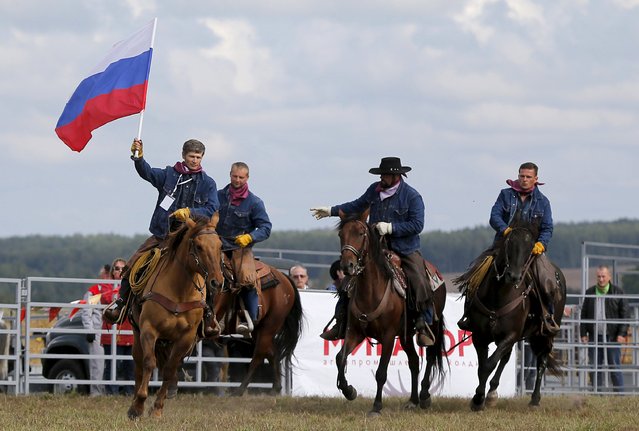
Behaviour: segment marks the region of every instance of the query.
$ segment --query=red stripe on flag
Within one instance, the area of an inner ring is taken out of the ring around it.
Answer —
[[[110,93],[98,96],[88,101],[87,102],[81,114],[72,122],[56,129],[55,131],[61,140],[74,151],[82,151],[92,136],[92,131],[114,120],[138,113],[144,108],[146,101],[146,89],[148,81],[143,84],[138,85],[125,89],[115,90]]]

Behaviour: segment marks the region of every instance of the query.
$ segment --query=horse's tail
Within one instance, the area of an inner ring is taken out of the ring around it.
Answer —
[[[561,361],[556,358],[552,352],[547,355],[546,366],[546,371],[553,375],[557,377],[561,377],[563,373],[562,372],[562,365]]]
[[[288,280],[290,282],[294,292],[294,299],[292,308],[288,314],[281,329],[275,336],[275,347],[280,359],[290,360],[292,357],[297,344],[301,336],[302,330],[303,314],[299,292],[294,283],[289,277]]]
[[[448,356],[446,355],[445,336],[445,330],[446,330],[444,317],[442,312],[436,332],[435,337],[435,343],[427,348],[427,354],[430,359],[434,359],[433,366],[430,372],[430,381],[443,382],[446,375],[446,369],[444,366],[444,359],[445,357],[448,365]]]

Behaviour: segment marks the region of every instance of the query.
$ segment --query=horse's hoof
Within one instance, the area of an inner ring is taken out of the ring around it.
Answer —
[[[470,404],[471,411],[481,411],[485,409],[485,406],[483,398],[481,401],[476,400],[474,396]]]
[[[367,416],[369,419],[373,419],[378,418],[381,416],[381,412],[380,411],[372,410],[369,412],[368,412]]]
[[[530,401],[528,405],[530,409],[536,409],[540,407],[540,406],[539,402],[536,403],[532,401]]]
[[[417,408],[417,404],[411,401],[408,401],[408,402],[404,404],[404,409],[407,410],[412,410]]]
[[[352,401],[356,399],[358,394],[357,395],[357,390],[351,385],[349,385],[343,392],[343,394],[347,400]]]
[[[142,414],[142,412],[137,411],[135,408],[131,407],[130,407],[127,413],[128,418],[133,421],[135,421],[139,420]]]
[[[497,392],[495,391],[490,391],[487,395],[486,399],[485,400],[485,405],[488,407],[493,407],[497,404],[498,396]]]
[[[161,418],[162,416],[162,410],[158,409],[152,409],[149,413],[149,417],[151,417],[157,419]]]
[[[422,409],[426,409],[430,408],[432,404],[432,400],[430,396],[429,397],[424,399],[420,400],[420,408]]]

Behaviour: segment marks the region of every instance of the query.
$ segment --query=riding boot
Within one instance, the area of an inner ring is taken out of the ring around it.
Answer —
[[[554,304],[550,303],[548,306],[548,311],[544,317],[543,322],[543,326],[546,332],[547,332],[551,335],[554,335],[558,333],[560,329],[559,325],[556,322],[554,318]]]
[[[213,293],[208,291],[207,290],[206,301],[206,307],[204,312],[203,321],[203,334],[205,338],[214,338],[220,335],[220,327],[217,321],[213,312]]]
[[[119,293],[119,298],[110,304],[103,312],[103,318],[108,322],[112,324],[120,324],[124,319],[124,315],[123,311],[125,308],[130,294],[131,288],[128,278],[122,278]]]
[[[335,318],[336,322],[334,326],[330,329],[325,330],[320,336],[322,338],[329,341],[333,341],[345,338],[346,329],[347,317],[346,313],[348,309],[348,296],[344,293],[340,293],[338,302],[336,306],[335,313]]]
[[[470,322],[468,318],[467,314],[469,303],[468,299],[467,298],[464,304],[464,311],[462,316],[458,322],[457,323],[458,328],[465,331],[470,331]]]
[[[424,315],[426,313],[420,313],[416,321],[415,326],[417,333],[417,344],[422,347],[432,346],[435,342],[435,338],[430,328],[426,323]]]
[[[332,341],[345,338],[346,326],[346,317],[345,313],[341,312],[335,315],[336,324],[330,329],[324,331],[320,336],[323,340]]]

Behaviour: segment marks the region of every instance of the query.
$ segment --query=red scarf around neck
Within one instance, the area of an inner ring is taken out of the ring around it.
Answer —
[[[202,167],[201,166],[196,170],[191,170],[187,167],[185,163],[180,161],[181,162],[176,162],[176,163],[173,168],[179,173],[184,175],[185,174],[194,174],[198,173],[202,171]]]
[[[544,183],[536,182],[534,186],[531,188],[527,190],[522,189],[519,180],[514,180],[508,179],[506,182],[512,189],[521,194],[527,195],[533,192],[537,185],[544,185]]]
[[[230,201],[231,205],[236,206],[240,205],[243,199],[247,198],[249,193],[248,183],[245,183],[244,185],[238,188],[234,188],[231,184],[229,190]]]

